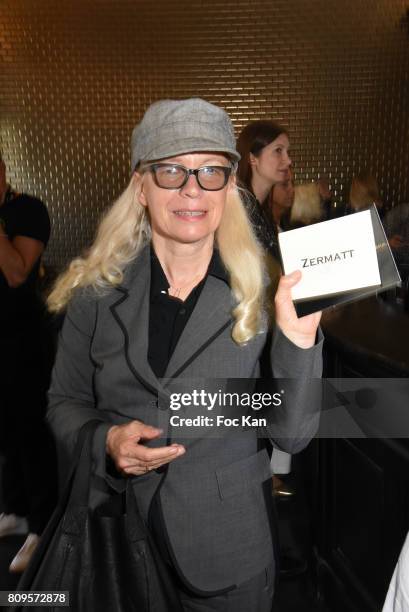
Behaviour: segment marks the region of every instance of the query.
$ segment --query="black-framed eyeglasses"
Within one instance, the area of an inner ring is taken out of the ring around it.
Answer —
[[[233,170],[232,166],[205,166],[195,169],[189,169],[180,164],[166,163],[153,163],[142,168],[142,170],[148,170],[152,172],[157,186],[166,189],[181,189],[188,181],[190,175],[194,175],[199,185],[203,190],[212,191],[221,190],[226,184]]]

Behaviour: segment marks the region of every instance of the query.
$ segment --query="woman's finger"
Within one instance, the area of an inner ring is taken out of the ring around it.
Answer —
[[[184,447],[180,445],[173,445],[164,447],[154,448],[150,448],[140,444],[137,444],[133,446],[135,450],[131,449],[134,457],[139,460],[143,462],[148,463],[157,460],[165,460],[173,457],[179,454],[184,451]]]
[[[165,460],[159,460],[152,462],[148,464],[142,463],[138,463],[128,467],[124,468],[123,471],[128,474],[140,475],[159,468],[160,467],[169,463],[184,453],[180,454],[169,458]]]
[[[292,299],[291,296],[291,288],[297,284],[300,281],[302,274],[300,270],[295,270],[290,274],[281,276],[276,293],[275,298],[275,303],[281,303]]]

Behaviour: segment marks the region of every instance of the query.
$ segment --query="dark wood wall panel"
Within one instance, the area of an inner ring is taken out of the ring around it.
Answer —
[[[383,196],[388,206],[409,200],[409,116],[407,112],[409,80],[409,43],[406,0],[251,0],[175,0],[2,0],[0,7],[0,142],[13,185],[40,196],[50,207],[54,232],[45,259],[59,267],[89,243],[102,210],[122,191],[129,178],[129,138],[132,129],[149,103],[164,97],[178,98],[198,95],[227,109],[238,131],[251,119],[271,117],[283,122],[290,130],[296,181],[310,180],[328,174],[338,203],[346,199],[352,174],[368,166],[379,176]]]

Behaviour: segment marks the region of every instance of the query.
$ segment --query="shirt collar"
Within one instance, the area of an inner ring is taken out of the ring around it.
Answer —
[[[207,275],[211,275],[222,280],[229,285],[229,275],[225,267],[221,258],[219,250],[215,248],[208,268]]]
[[[151,244],[150,249],[151,271],[151,298],[158,295],[163,292],[168,292],[169,284],[165,274]],[[206,276],[211,275],[222,280],[227,284],[229,284],[229,275],[223,263],[218,249],[215,248],[207,271]]]

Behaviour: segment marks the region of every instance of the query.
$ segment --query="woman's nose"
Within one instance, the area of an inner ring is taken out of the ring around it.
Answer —
[[[180,191],[182,195],[185,195],[189,197],[197,197],[201,194],[201,189],[198,183],[197,179],[195,175],[191,174],[188,178],[187,182],[185,184],[181,189]]]

